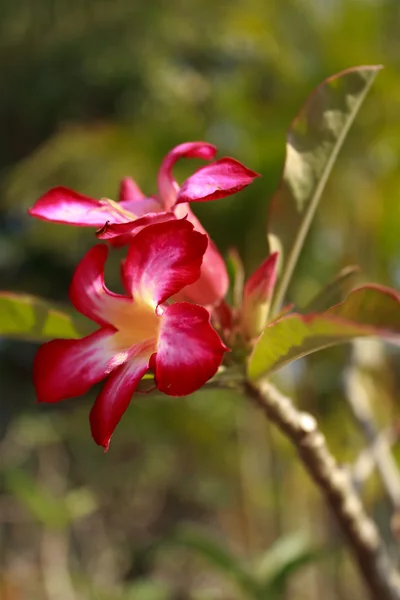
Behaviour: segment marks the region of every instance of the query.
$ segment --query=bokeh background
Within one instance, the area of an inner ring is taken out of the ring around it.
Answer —
[[[290,298],[302,307],[342,266],[360,264],[363,279],[400,286],[400,108],[400,2],[394,0],[158,0],[0,0],[0,287],[65,301],[73,267],[95,240],[87,230],[43,223],[27,217],[26,209],[51,186],[66,185],[91,196],[116,198],[120,177],[132,175],[147,194],[155,192],[157,170],[164,153],[182,141],[207,140],[264,176],[235,197],[193,207],[223,253],[236,246],[249,273],[266,254],[266,214],[269,201],[278,184],[284,158],[285,130],[312,88],[332,73],[357,64],[384,64],[335,167],[290,290]],[[206,391],[184,399],[137,396],[117,429],[107,455],[91,441],[87,417],[94,395],[52,407],[36,406],[31,373],[35,345],[0,339],[0,600],[237,600],[241,599],[352,600],[365,596],[338,531],[287,443],[245,399],[230,391]],[[276,380],[302,407],[316,414],[334,452],[347,468],[358,464],[365,442],[349,411],[343,374],[348,365],[361,376],[378,424],[396,447],[400,389],[398,352],[365,341],[360,347],[331,349],[287,368]],[[364,470],[359,482],[369,511],[374,515],[396,561],[398,544],[389,524],[394,512],[378,477]],[[181,161],[174,171],[181,180],[201,162]],[[117,284],[118,272],[109,270],[109,287]]]

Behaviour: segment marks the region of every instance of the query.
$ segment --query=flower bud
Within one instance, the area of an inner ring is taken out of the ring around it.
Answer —
[[[241,315],[241,326],[243,335],[247,339],[252,339],[258,337],[266,327],[272,296],[276,282],[278,253],[274,252],[264,261],[247,281],[244,288],[243,301]]]

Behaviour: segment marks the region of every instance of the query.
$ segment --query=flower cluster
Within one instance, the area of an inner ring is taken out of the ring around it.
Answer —
[[[228,286],[228,275],[221,255],[190,208],[189,203],[195,201],[209,201],[233,194],[251,183],[258,175],[232,158],[222,158],[200,168],[179,186],[172,173],[173,165],[182,157],[212,160],[216,152],[215,146],[202,142],[180,144],[164,157],[158,175],[158,195],[146,197],[132,179],[126,178],[121,181],[118,202],[107,199],[96,200],[64,187],[53,188],[41,197],[29,211],[32,216],[49,221],[97,228],[96,237],[108,243],[95,245],[81,261],[74,274],[70,289],[70,298],[76,309],[98,325],[99,329],[89,336],[76,340],[55,339],[40,347],[34,362],[34,379],[38,400],[42,402],[54,402],[84,394],[96,383],[106,378],[103,388],[96,400],[90,415],[92,435],[96,443],[107,449],[112,435],[143,375],[149,370],[153,371],[156,387],[164,393],[173,396],[187,395],[198,389],[215,375],[228,348],[210,322],[220,323],[219,332],[224,333],[223,319],[218,320],[225,310],[231,320],[232,313],[224,301]],[[245,286],[243,307],[247,307],[241,318],[243,333],[249,338],[259,334],[259,324],[266,319],[265,312],[274,282],[276,257],[272,256],[253,276]],[[104,268],[110,246],[127,246],[121,270],[126,295],[115,294],[108,290],[104,281]]]

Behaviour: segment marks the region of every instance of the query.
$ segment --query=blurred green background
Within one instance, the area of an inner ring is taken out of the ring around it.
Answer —
[[[27,217],[26,209],[51,186],[64,185],[96,197],[116,197],[120,177],[131,174],[147,194],[155,193],[157,169],[165,152],[182,141],[206,140],[264,176],[237,196],[193,207],[223,253],[236,246],[249,273],[266,254],[266,210],[278,183],[284,160],[285,131],[312,88],[332,73],[357,64],[384,64],[335,167],[290,290],[290,299],[303,306],[321,286],[347,264],[360,264],[363,279],[400,287],[400,255],[400,4],[398,0],[168,0],[0,0],[0,288],[25,291],[64,302],[74,266],[95,240],[89,230],[46,224]],[[36,406],[31,374],[35,345],[0,340],[0,600],[220,600],[259,599],[356,600],[365,596],[336,527],[287,443],[259,415],[250,403],[231,392],[206,391],[184,399],[139,395],[119,425],[107,455],[91,441],[87,417],[94,395],[55,406]],[[317,415],[331,446],[342,463],[352,465],[366,445],[349,412],[342,375],[349,360],[364,380],[379,426],[397,436],[400,361],[395,352],[365,342],[352,356],[349,347],[329,350],[295,364],[276,379],[306,409]],[[377,477],[362,482],[366,505],[376,519],[396,561],[397,541],[390,530],[391,506]],[[198,161],[181,161],[175,171],[180,181],[202,163]],[[109,270],[109,287],[117,285],[118,271]]]

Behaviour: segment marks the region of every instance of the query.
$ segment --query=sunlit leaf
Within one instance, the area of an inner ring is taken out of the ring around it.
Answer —
[[[78,338],[93,332],[93,324],[78,314],[73,315],[44,300],[33,296],[2,292],[0,296],[0,337],[10,338],[31,341],[44,341],[59,337],[64,338]]]
[[[294,313],[286,316],[270,324],[261,336],[250,357],[248,365],[248,374],[251,379],[257,379],[297,359],[327,347],[348,341],[357,337],[379,336],[395,343],[400,342],[400,295],[392,289],[370,285],[358,288],[349,294],[345,301],[324,312],[305,315]]]
[[[271,251],[278,250],[284,261],[282,276],[276,294],[274,312],[278,311],[284,299],[296,263],[328,178],[340,150],[351,126],[381,66],[363,66],[341,72],[325,81],[313,91],[291,125],[287,134],[286,157],[281,184],[271,204],[268,220],[268,236]]]

